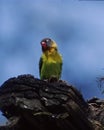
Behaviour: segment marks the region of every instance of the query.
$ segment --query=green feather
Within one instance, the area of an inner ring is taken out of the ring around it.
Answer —
[[[62,57],[55,49],[55,52],[50,54],[50,52],[47,52],[43,53],[43,54],[40,59],[39,64],[39,70],[40,78],[43,79],[50,79],[52,77],[56,77],[58,80],[61,76],[62,68]]]

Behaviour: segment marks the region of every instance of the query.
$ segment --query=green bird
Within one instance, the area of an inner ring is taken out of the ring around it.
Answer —
[[[39,43],[41,43],[42,51],[43,53],[40,59],[39,64],[39,69],[40,79],[45,80],[49,80],[51,83],[51,81],[53,82],[54,80],[57,81],[60,79],[62,70],[62,66],[63,62],[62,60],[62,56],[59,54],[57,45],[54,40],[53,40],[49,38],[45,38]],[[54,79],[53,81],[51,80]]]

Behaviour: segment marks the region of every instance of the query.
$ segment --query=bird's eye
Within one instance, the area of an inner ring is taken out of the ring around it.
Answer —
[[[48,44],[49,40],[49,39],[47,39],[46,41]]]

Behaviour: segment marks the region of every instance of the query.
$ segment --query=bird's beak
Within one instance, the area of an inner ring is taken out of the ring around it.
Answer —
[[[42,42],[41,45],[42,47],[46,48],[47,46],[48,45],[44,42]]]

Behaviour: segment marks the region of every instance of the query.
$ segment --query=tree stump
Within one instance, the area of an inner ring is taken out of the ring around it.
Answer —
[[[90,120],[88,116],[89,105],[88,104],[83,98],[83,97],[79,91],[74,87],[64,82],[57,82],[51,83],[44,81],[38,79],[31,75],[21,75],[17,77],[11,78],[5,82],[4,83],[0,88],[0,109],[5,117],[8,119],[8,123],[4,126],[0,126],[0,130],[47,130],[51,129],[58,130],[95,130],[93,126],[93,124]]]

